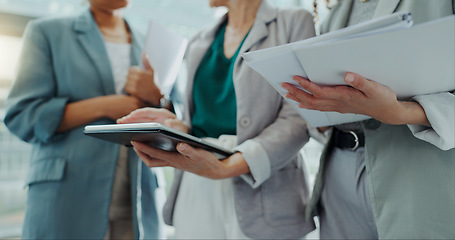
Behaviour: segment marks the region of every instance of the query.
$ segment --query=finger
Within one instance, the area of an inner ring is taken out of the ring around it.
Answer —
[[[131,145],[132,144],[134,149],[136,152],[139,151],[149,156],[153,156],[153,159],[167,161],[173,158],[172,153],[166,151],[147,145],[147,144],[135,141],[131,141]]]
[[[288,98],[299,103],[299,108],[303,108],[311,110],[328,111],[335,111],[339,105],[339,101],[331,99],[322,99],[316,98],[309,94],[304,91],[302,91],[303,93],[297,96],[290,92],[287,93],[286,96]]]
[[[128,71],[129,75],[131,74],[135,74],[143,70],[138,66],[131,66]]]
[[[153,71],[153,69],[150,63],[148,55],[145,53],[143,53],[142,56],[142,60],[144,67],[146,70],[150,70]]]
[[[121,124],[128,123],[133,123],[150,122],[154,122],[156,118],[156,116],[154,113],[152,108],[142,108],[133,111],[129,114],[117,120],[117,123],[123,123]]]
[[[304,102],[299,104],[299,108],[303,108],[305,109],[321,111],[325,112],[330,111],[342,112],[345,110],[341,109],[340,108],[340,104],[339,106],[338,101],[334,100],[322,99],[324,100],[317,100],[310,102]]]
[[[194,159],[200,158],[199,155],[199,151],[196,150],[199,150],[192,147],[188,144],[184,143],[179,143],[177,146],[177,151],[183,155],[189,158]]]
[[[291,98],[291,99],[298,102],[307,100],[307,99],[312,97],[313,96],[309,93],[301,89],[300,89],[293,85],[289,83],[283,83],[282,86],[285,89],[290,93],[290,97],[289,98]],[[295,97],[293,98],[292,99],[291,97]],[[288,97],[287,95],[286,97]]]
[[[333,99],[318,98],[307,92],[289,84],[289,85],[285,86],[285,88],[289,91],[286,95],[286,97],[290,99],[299,103],[299,108],[302,108],[314,110],[318,110],[324,108],[324,110],[329,106],[333,105]]]
[[[350,99],[354,96],[363,95],[365,95],[358,90],[349,86],[331,86],[321,87],[313,83],[309,80],[298,76],[294,76],[293,80],[296,80],[299,84],[301,86],[309,92],[310,92],[312,96],[318,99],[334,100],[339,101],[345,101]],[[296,96],[300,97],[299,95]]]
[[[297,82],[300,86],[309,92],[314,96],[320,98],[326,97],[321,87],[313,83],[309,80],[300,76],[296,76],[293,76],[293,80]]]
[[[146,154],[135,149],[134,149],[139,157],[149,168],[154,167],[162,167],[169,166],[169,164],[165,161],[152,158]]]
[[[128,80],[125,84],[124,88],[125,92],[129,95],[134,95],[135,93],[134,89],[131,82]]]
[[[309,79],[303,77],[298,75],[294,75],[293,78],[295,81],[300,80],[308,80],[309,82]]]
[[[164,120],[164,125],[165,125],[172,128],[177,130],[183,132],[187,133],[188,132],[188,128],[186,126],[181,120],[173,118],[169,118]]]
[[[304,102],[306,101],[302,100],[303,99],[289,92],[286,94],[286,98],[288,98],[298,103]]]
[[[375,91],[374,82],[366,79],[360,75],[348,72],[345,76],[344,81],[348,84],[356,89],[360,90],[362,92],[366,95],[370,95],[369,94],[374,92]]]
[[[175,120],[176,119],[167,118],[166,120],[165,118],[163,123],[166,127],[167,126],[171,128],[174,128],[174,130],[177,124]]]

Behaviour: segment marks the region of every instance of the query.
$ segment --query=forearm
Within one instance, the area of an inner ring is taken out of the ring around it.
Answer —
[[[422,125],[427,126],[431,126],[431,125],[422,106],[419,103],[415,102],[400,102],[401,105],[403,110],[398,113],[398,116],[400,116],[400,120],[401,124]]]
[[[97,97],[67,104],[65,108],[65,111],[63,115],[62,120],[56,132],[61,132],[83,125],[103,117],[105,117],[104,110],[105,107],[103,103],[103,97]]]
[[[250,172],[250,170],[245,160],[240,152],[234,154],[228,158],[221,161],[221,165],[223,166],[218,174],[219,178],[220,179],[236,177]]]

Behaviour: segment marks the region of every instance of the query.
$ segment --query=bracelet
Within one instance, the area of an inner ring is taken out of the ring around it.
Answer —
[[[160,100],[160,105],[158,105],[162,108],[167,108],[171,105],[171,101],[168,96],[164,96],[163,94],[163,98],[162,96]]]

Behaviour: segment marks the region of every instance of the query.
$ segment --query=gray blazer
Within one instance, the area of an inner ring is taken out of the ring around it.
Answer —
[[[235,206],[239,224],[246,236],[253,238],[299,238],[314,229],[314,224],[312,220],[305,221],[304,213],[309,193],[305,177],[299,163],[301,159],[299,151],[308,138],[305,122],[279,94],[258,74],[243,63],[242,53],[284,44],[314,36],[313,20],[311,14],[303,10],[298,9],[288,10],[279,10],[271,6],[264,0],[257,13],[255,22],[241,49],[234,68],[234,84],[237,100],[237,127],[238,151],[242,152],[250,168],[252,173],[233,178],[235,197]],[[186,61],[188,72],[185,104],[184,119],[188,122],[193,111],[192,92],[194,75],[203,57],[210,46],[221,23],[227,21],[225,17],[212,27],[197,34],[190,42],[186,55]],[[176,171],[175,179],[164,210],[165,223],[172,224],[174,207],[178,192],[182,175],[182,171]]]
[[[431,129],[423,129],[422,134],[428,136],[420,138],[413,130],[413,126],[401,125],[388,125],[373,119],[362,122],[366,140],[365,162],[373,211],[380,239],[453,239],[455,234],[455,150],[453,145],[454,109],[455,97],[450,93],[440,93],[414,97],[422,105],[432,125]],[[450,15],[455,12],[455,5],[453,0],[388,0],[379,2],[374,17],[378,17],[398,11],[407,11],[411,13],[416,24]],[[333,8],[331,14],[322,26],[322,32],[331,31],[345,27],[347,22],[353,0],[343,0]],[[324,174],[325,164],[332,148],[329,142],[322,154],[320,167],[307,213],[310,219],[318,213],[318,206],[324,182]],[[433,135],[440,135],[441,141],[430,141]]]
[[[89,10],[77,16],[39,19],[29,23],[25,34],[23,52],[20,59],[19,72],[7,101],[7,110],[4,122],[10,131],[23,140],[33,144],[33,148],[26,183],[29,188],[22,238],[27,239],[103,239],[108,226],[108,214],[119,149],[118,145],[83,135],[83,125],[61,133],[55,132],[61,121],[67,103],[115,93],[112,71],[101,33]],[[139,159],[131,148],[129,154],[129,174],[131,178],[135,237],[155,238],[159,236],[158,217],[154,202],[154,193],[157,186],[156,177]],[[136,31],[132,30],[132,66],[140,63],[142,39]],[[109,119],[99,119],[89,124],[111,124],[116,122]],[[141,206],[142,202],[148,203]]]

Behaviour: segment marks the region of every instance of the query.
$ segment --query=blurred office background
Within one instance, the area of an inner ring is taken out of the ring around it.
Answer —
[[[0,238],[20,238],[21,224],[24,216],[26,193],[24,183],[28,167],[28,160],[31,149],[29,145],[9,133],[3,122],[5,111],[5,102],[9,91],[14,81],[22,42],[22,35],[28,21],[37,18],[55,15],[71,15],[76,14],[88,7],[87,0],[0,0],[0,131]],[[132,3],[125,12],[125,16],[133,26],[145,33],[149,20],[153,19],[184,36],[189,38],[200,29],[224,14],[225,10],[221,9],[209,9],[207,0],[131,0]],[[321,148],[316,142],[312,141],[303,150],[310,175],[310,180],[314,180],[314,175],[317,170],[317,157]],[[273,4],[283,7],[301,6],[313,13],[313,0],[268,0]],[[328,13],[324,4],[325,0],[320,0],[319,13],[321,19]],[[173,177],[167,175],[169,181]]]

